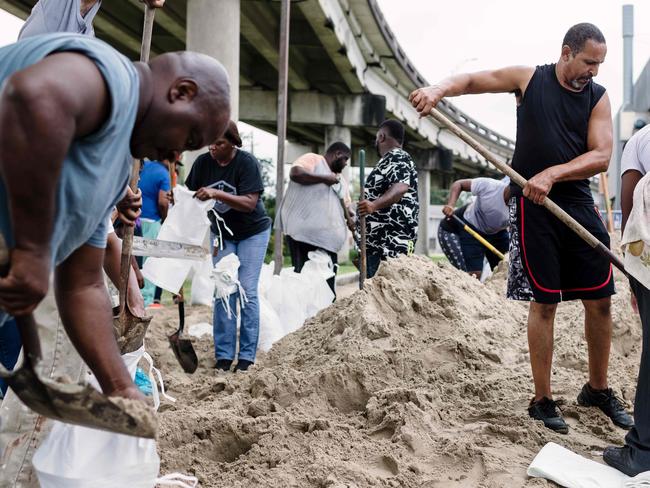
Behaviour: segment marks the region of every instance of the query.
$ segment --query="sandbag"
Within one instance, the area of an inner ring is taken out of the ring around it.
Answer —
[[[40,484],[41,488],[128,488],[153,488],[156,484],[160,463],[155,440],[134,437],[53,421],[53,426],[48,436],[34,454],[32,462]],[[124,355],[123,358],[132,378],[135,377],[138,361],[145,355],[144,346],[137,351]],[[94,376],[90,375],[89,383],[96,388],[100,389]]]
[[[211,277],[213,266],[211,257],[207,256],[205,260],[194,264],[194,273],[191,285],[191,296],[190,305],[200,305],[211,306],[213,301],[215,285]]]
[[[283,328],[279,317],[267,299],[260,295],[259,298],[260,323],[259,328],[259,332],[258,349],[267,352],[271,349],[272,345],[283,337]]]
[[[207,217],[207,211],[215,203],[211,200],[201,201],[192,197],[195,193],[182,186],[176,186],[173,191],[175,204],[171,207],[158,235],[158,239],[178,242],[195,245],[203,245],[206,235],[209,231],[210,223]],[[145,278],[160,287],[172,293],[178,293],[196,262],[190,260],[166,258],[158,258],[150,257],[145,262],[142,273]]]

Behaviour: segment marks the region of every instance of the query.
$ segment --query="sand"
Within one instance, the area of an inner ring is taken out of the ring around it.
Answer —
[[[527,478],[525,469],[544,443],[554,441],[599,462],[605,445],[622,443],[625,434],[598,411],[577,406],[576,396],[586,380],[587,359],[582,307],[579,303],[563,303],[558,309],[553,377],[554,392],[571,427],[570,435],[555,434],[529,418],[525,410],[532,393],[525,324],[527,305],[505,299],[505,269],[500,269],[485,285],[445,264],[434,264],[424,258],[412,257],[391,261],[361,290],[327,308],[300,329],[274,345],[249,372],[216,376],[211,338],[193,340],[201,363],[195,375],[182,373],[165,339],[177,328],[177,313],[171,306],[156,314],[146,346],[165,376],[168,389],[179,401],[161,406],[159,446],[163,472],[178,471],[197,475],[202,487],[306,487],[321,488],[404,487],[529,487],[556,486],[547,481]],[[630,308],[628,284],[618,275],[613,307],[614,331],[609,382],[631,406],[641,344],[640,325]],[[208,307],[188,308],[187,324],[211,320]]]

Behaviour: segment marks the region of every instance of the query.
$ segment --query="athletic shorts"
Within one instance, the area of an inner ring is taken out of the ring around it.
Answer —
[[[612,267],[610,261],[592,248],[556,217],[545,208],[522,197],[513,197],[510,201],[510,265],[508,281],[508,298],[552,304],[562,301],[581,299],[597,299],[610,296],[615,293]],[[596,207],[582,204],[562,204],[562,208],[609,248],[610,240],[604,224]]]

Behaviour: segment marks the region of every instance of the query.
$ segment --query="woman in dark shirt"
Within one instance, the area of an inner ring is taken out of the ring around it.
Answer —
[[[267,215],[260,197],[264,189],[259,164],[253,155],[240,149],[242,143],[235,123],[231,121],[224,136],[209,147],[209,152],[198,157],[185,182],[189,190],[196,190],[195,197],[204,200],[212,199],[216,201],[214,209],[219,218],[211,218],[214,247],[214,265],[229,254],[235,253],[240,261],[238,277],[247,298],[241,311],[241,322],[239,340],[239,355],[236,370],[246,371],[255,360],[259,334],[259,316],[258,283],[271,231],[271,220]],[[230,370],[237,350],[237,318],[235,313],[229,314],[221,303],[215,299],[213,316],[216,368],[225,371]],[[236,311],[239,291],[229,296],[231,310]]]

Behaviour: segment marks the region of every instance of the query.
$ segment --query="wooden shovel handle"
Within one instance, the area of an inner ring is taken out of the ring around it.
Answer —
[[[124,317],[126,313],[126,299],[128,288],[133,241],[134,227],[126,227],[123,235],[120,277],[119,297],[120,317]],[[144,62],[148,62],[150,53],[152,34],[154,22],[155,9],[145,6],[144,23],[140,57],[140,61]],[[137,192],[140,168],[141,163],[139,159],[134,159],[132,169],[129,185],[132,191]]]
[[[466,143],[504,174],[510,177],[510,179],[522,188],[526,185],[527,180],[514,170],[513,168],[502,162],[492,153],[480,143],[437,109],[433,108],[429,115]],[[546,197],[542,205],[573,231],[591,247],[607,258],[608,260],[628,277],[630,276],[625,270],[623,262],[593,235],[578,222],[555,203]]]

